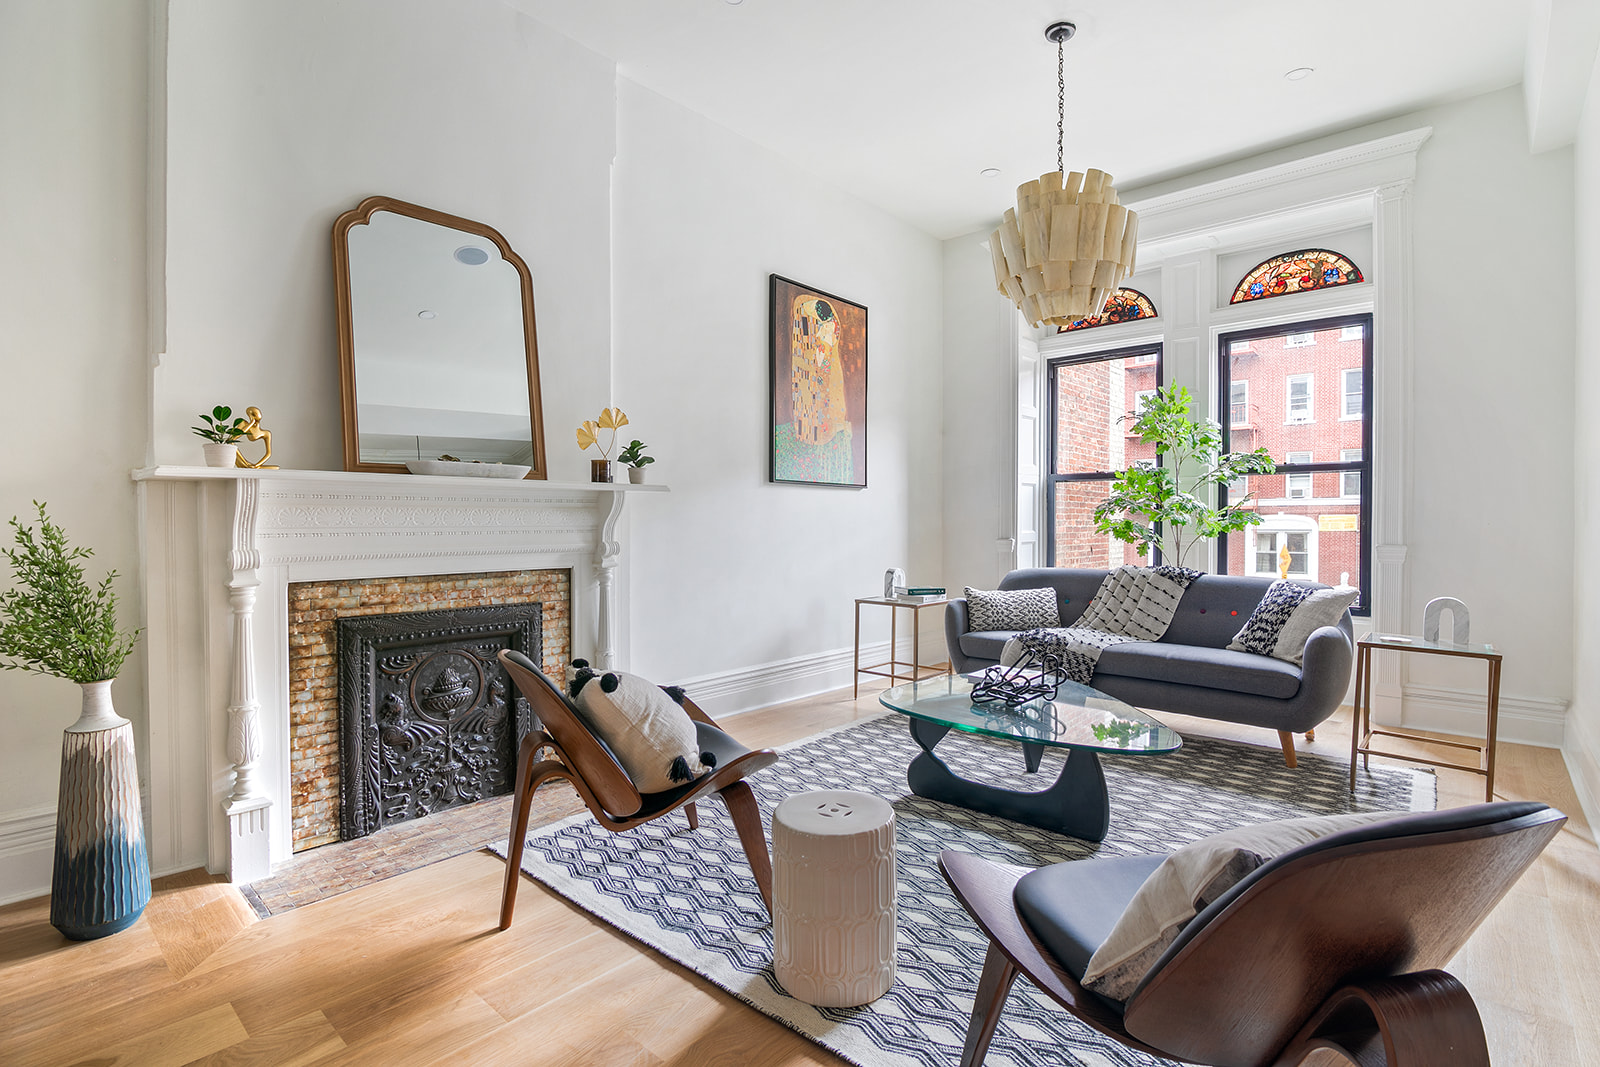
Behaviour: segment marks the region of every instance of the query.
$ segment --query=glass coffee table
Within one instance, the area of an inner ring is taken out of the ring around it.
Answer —
[[[1064,681],[1053,700],[1038,699],[1016,706],[972,703],[972,681],[957,674],[896,685],[880,695],[881,704],[908,717],[911,734],[922,750],[907,769],[908,782],[914,794],[1091,841],[1102,841],[1109,830],[1109,799],[1098,752],[1138,755],[1172,753],[1183,744],[1177,733],[1140,710],[1085,685]],[[1022,743],[1027,771],[1037,772],[1044,748],[1068,748],[1068,757],[1056,783],[1040,791],[1011,790],[959,777],[934,752],[934,746],[952,729]]]

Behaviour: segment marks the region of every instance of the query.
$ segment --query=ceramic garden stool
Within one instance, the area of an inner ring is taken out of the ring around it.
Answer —
[[[801,793],[778,804],[772,822],[774,875],[774,969],[777,980],[796,999],[821,1007],[845,1007],[866,1004],[887,992],[894,980],[896,935],[894,810],[886,800],[858,792],[829,790]]]

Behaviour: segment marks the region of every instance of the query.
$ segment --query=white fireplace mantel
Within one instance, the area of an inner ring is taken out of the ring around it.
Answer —
[[[667,491],[665,486],[310,471],[158,466],[132,472],[138,488],[144,570],[152,867],[165,872],[201,863],[237,882],[254,881],[290,855],[289,785],[288,586],[295,582],[531,569],[569,569],[572,577],[571,631],[573,652],[605,667],[617,666],[615,625],[621,549],[615,530],[628,494]]]

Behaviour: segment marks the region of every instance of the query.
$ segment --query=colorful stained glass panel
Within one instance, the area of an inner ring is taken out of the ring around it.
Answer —
[[[1143,293],[1129,288],[1118,288],[1111,294],[1100,314],[1057,328],[1060,333],[1137,320],[1156,317],[1157,313],[1152,301]]]
[[[1349,258],[1328,249],[1305,249],[1272,257],[1250,270],[1239,283],[1229,304],[1311,290],[1361,282],[1365,280],[1361,271]]]

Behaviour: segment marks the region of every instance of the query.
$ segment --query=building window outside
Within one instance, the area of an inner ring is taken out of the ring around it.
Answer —
[[[1347,470],[1340,473],[1341,485],[1340,496],[1347,499],[1359,499],[1361,495],[1361,474],[1359,470]],[[1341,461],[1346,462],[1359,462],[1362,457],[1362,449],[1341,449]]]
[[[1108,569],[1124,564],[1150,564],[1150,557],[1137,555],[1136,549],[1095,530],[1094,507],[1109,496],[1114,475],[1137,461],[1159,462],[1154,447],[1131,435],[1130,413],[1137,411],[1143,397],[1153,395],[1163,382],[1160,344],[1104,351],[1052,360],[1048,364],[1049,418],[1046,557],[1050,566]]]
[[[1289,473],[1285,475],[1286,495],[1289,499],[1309,499],[1312,495],[1312,475],[1308,473]],[[1312,464],[1312,452],[1290,452],[1285,455],[1285,464],[1291,466]]]
[[[1313,421],[1313,376],[1309,374],[1298,374],[1287,378],[1286,422],[1301,423]]]
[[[1146,401],[1152,398],[1156,395],[1156,391],[1152,389],[1150,390],[1140,390],[1135,392],[1133,406],[1129,413],[1137,415],[1142,409]],[[1131,430],[1131,423],[1128,428]]]
[[[1313,347],[1316,343],[1316,337],[1314,332],[1288,334],[1284,340],[1284,347]]]
[[[1363,413],[1363,378],[1362,369],[1358,367],[1342,370],[1343,387],[1342,418],[1349,419],[1360,418]]]
[[[1362,314],[1243,330],[1218,337],[1217,410],[1229,451],[1246,451],[1264,446],[1279,466],[1275,472],[1228,484],[1220,492],[1262,516],[1263,523],[1217,539],[1217,569],[1223,573],[1277,576],[1277,551],[1288,546],[1293,576],[1334,586],[1347,582],[1361,589],[1361,596],[1351,610],[1358,616],[1370,615],[1372,342],[1371,315]],[[1316,408],[1315,376],[1333,383],[1319,413]],[[1244,413],[1236,405],[1242,384],[1250,402]],[[1313,337],[1314,345],[1289,345],[1291,336]]]
[[[1242,426],[1250,423],[1248,396],[1248,380],[1239,380],[1230,383],[1230,419],[1233,425]]]

